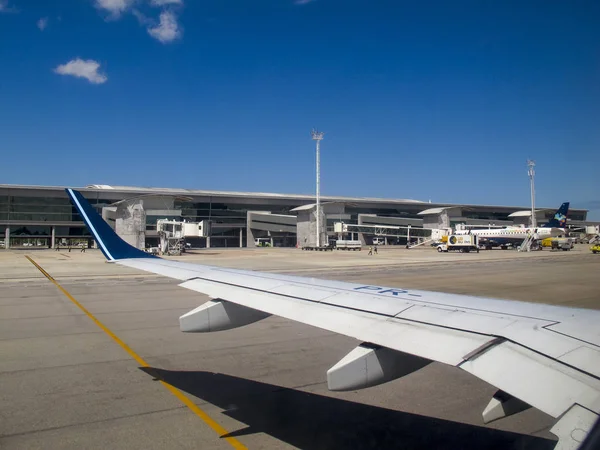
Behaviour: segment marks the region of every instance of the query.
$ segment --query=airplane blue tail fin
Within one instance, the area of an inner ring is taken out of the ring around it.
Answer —
[[[66,191],[69,196],[71,201],[80,214],[88,229],[95,239],[106,258],[111,261],[122,259],[135,258],[156,258],[156,257],[138,249],[123,241],[95,210],[83,196],[80,192],[67,188]]]
[[[566,224],[566,221],[570,203],[565,201],[556,212],[552,219],[544,225],[544,228],[564,228]]]

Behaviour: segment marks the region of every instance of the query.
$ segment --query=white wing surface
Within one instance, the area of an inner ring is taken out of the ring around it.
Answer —
[[[399,352],[396,366],[403,366],[403,353],[459,367],[504,391],[493,398],[483,417],[487,421],[509,415],[514,397],[550,415],[574,423],[561,438],[557,448],[575,448],[595,421],[600,410],[600,326],[600,314],[596,311],[421,291],[417,291],[222,268],[155,259],[129,259],[116,262],[126,266],[182,280],[181,286],[207,295],[215,301],[181,317],[181,326],[187,331],[210,331],[210,308],[222,301],[243,307],[239,312],[256,310],[267,315],[272,314],[355,338],[368,344],[365,348],[376,354],[379,347]],[[377,380],[360,378],[364,365],[344,365],[337,369],[339,380],[329,377],[329,383],[344,389],[355,389],[379,384]],[[382,382],[407,374],[402,369],[373,367]],[[219,322],[213,329],[230,328]],[[246,324],[238,319],[234,326]],[[573,429],[581,429],[581,434],[573,433]],[[525,405],[520,405],[515,412],[522,410]]]

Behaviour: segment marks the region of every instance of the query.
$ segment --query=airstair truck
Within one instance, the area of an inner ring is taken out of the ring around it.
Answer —
[[[444,239],[444,242],[437,246],[437,251],[439,252],[458,251],[463,253],[467,253],[471,251],[479,252],[478,239],[476,235],[468,235],[451,235],[447,237],[447,240]]]

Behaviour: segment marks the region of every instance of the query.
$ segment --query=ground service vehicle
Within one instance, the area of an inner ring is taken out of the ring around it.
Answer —
[[[600,253],[600,244],[596,244],[591,247],[590,248],[593,254]]]
[[[336,240],[335,242],[335,246],[336,250],[351,250],[355,251],[358,250],[360,251],[362,246],[362,242],[359,240]]]
[[[572,249],[574,245],[573,244],[573,240],[569,238],[546,238],[541,241],[542,248],[550,248],[553,250],[560,250],[567,251]]]
[[[271,239],[269,238],[255,238],[255,246],[260,247],[271,247]]]
[[[479,252],[478,239],[477,235],[451,235],[441,244],[437,246],[437,251],[439,252],[458,251],[463,253],[467,253],[471,251]]]

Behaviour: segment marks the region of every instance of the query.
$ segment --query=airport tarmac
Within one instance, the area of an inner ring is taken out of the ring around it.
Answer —
[[[321,448],[473,449],[477,448],[552,449],[551,418],[533,408],[484,427],[480,414],[496,389],[461,370],[435,363],[401,379],[361,391],[338,393],[327,391],[325,372],[359,343],[352,339],[275,317],[238,329],[208,334],[181,334],[177,317],[203,303],[207,298],[177,286],[178,282],[105,262],[99,250],[86,251],[0,250],[0,449],[85,449],[128,448],[134,449]],[[174,259],[205,264],[288,273],[405,288],[415,288],[600,309],[597,281],[600,265],[600,255],[594,255],[582,244],[569,252],[484,251],[478,254],[439,254],[432,249],[380,248],[380,254],[369,257],[366,252],[305,252],[294,249],[208,249],[195,251]],[[149,367],[142,366],[24,257],[28,255]],[[201,409],[194,412],[183,403],[186,399]],[[177,397],[159,379],[181,391]]]

